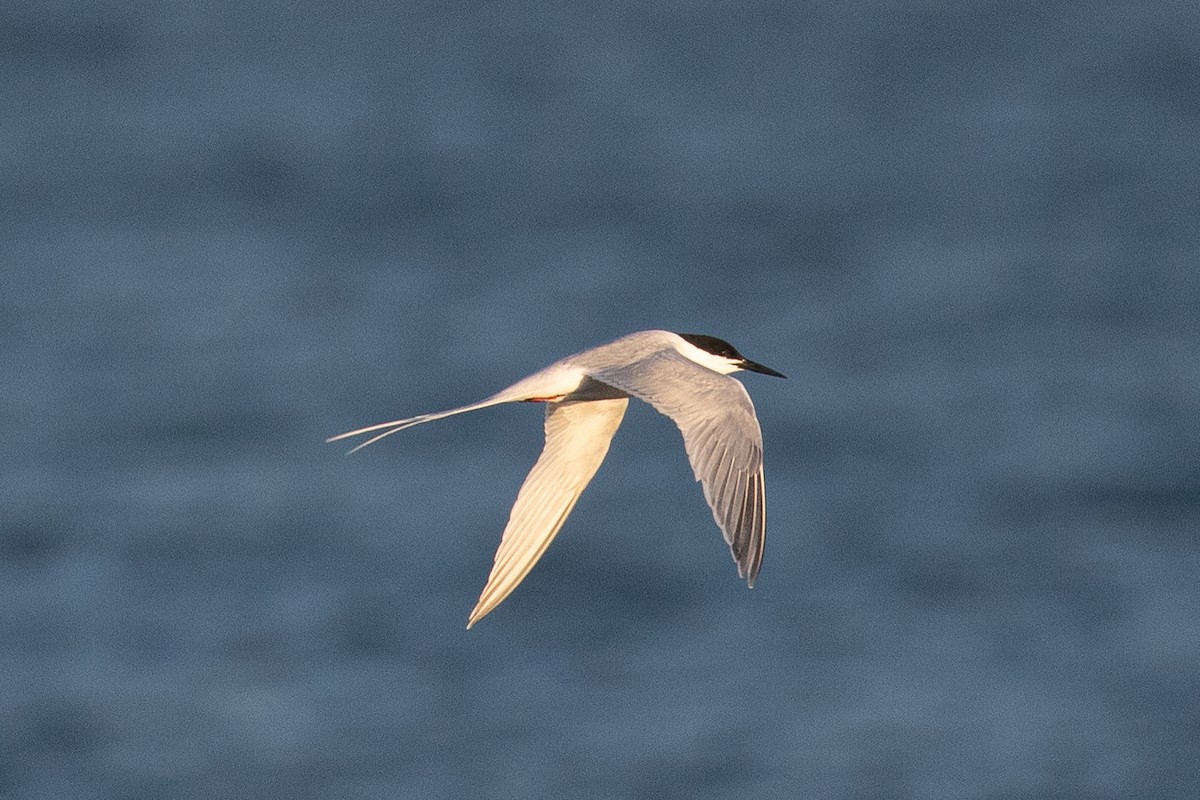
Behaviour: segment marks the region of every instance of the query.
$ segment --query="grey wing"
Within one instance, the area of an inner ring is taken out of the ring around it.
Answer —
[[[487,582],[469,619],[468,628],[484,617],[507,597],[525,577],[547,549],[606,455],[612,438],[620,424],[628,404],[628,397],[614,399],[549,403],[546,408],[544,449],[522,486],[511,512]]]
[[[672,419],[679,427],[696,480],[700,481],[716,522],[729,546],[740,576],[752,587],[761,567],[765,543],[765,496],[762,450],[762,436],[751,399],[740,381],[705,368],[672,351],[662,351],[626,366],[588,370],[593,377],[641,399]]]

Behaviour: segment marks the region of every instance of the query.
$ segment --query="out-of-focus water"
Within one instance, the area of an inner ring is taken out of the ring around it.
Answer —
[[[15,798],[1085,798],[1200,797],[1200,371],[1198,323],[1200,13],[1194,3],[561,3],[193,4],[58,2],[0,8],[0,419],[0,797]],[[506,407],[406,432],[349,459],[321,439],[346,428],[472,401],[565,354],[651,326],[720,335],[791,380],[745,376],[765,432],[770,520],[766,566],[753,592],[739,582],[669,421],[633,406],[605,464],[545,559],[507,602],[470,633],[463,630],[519,484],[542,444],[540,408]]]

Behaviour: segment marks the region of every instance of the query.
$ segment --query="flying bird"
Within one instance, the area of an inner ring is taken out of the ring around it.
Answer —
[[[550,545],[604,458],[632,396],[646,402],[675,422],[682,434],[690,464],[742,577],[752,588],[761,566],[765,541],[765,503],[762,436],[751,399],[741,383],[727,376],[743,369],[782,378],[783,374],[744,357],[730,343],[712,336],[653,330],[634,333],[560,360],[479,402],[452,409],[369,426],[330,437],[328,443],[373,433],[350,453],[408,427],[509,402],[545,402],[545,448],[519,490],[486,584],[468,620],[468,629],[498,606],[517,587]]]

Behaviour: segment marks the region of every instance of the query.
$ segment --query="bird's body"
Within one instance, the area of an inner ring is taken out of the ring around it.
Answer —
[[[645,330],[563,359],[479,402],[463,407],[365,427],[330,438],[335,441],[363,434],[375,434],[353,450],[414,425],[508,402],[546,402],[545,448],[519,491],[486,585],[468,623],[468,628],[500,604],[530,571],[552,541],[605,456],[631,396],[643,400],[674,420],[682,433],[690,462],[741,574],[752,587],[761,565],[765,536],[765,506],[761,433],[751,401],[742,384],[727,375],[745,368],[781,377],[780,373],[744,358],[728,343],[713,337]]]

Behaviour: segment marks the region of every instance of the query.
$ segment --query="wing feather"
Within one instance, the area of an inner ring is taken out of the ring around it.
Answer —
[[[489,578],[468,621],[468,629],[500,604],[520,583],[548,548],[606,455],[612,438],[622,421],[628,402],[628,397],[612,399],[548,403],[545,421],[545,443],[542,453],[520,489],[501,540]]]
[[[765,500],[761,432],[751,399],[740,382],[699,365],[669,348],[627,365],[592,369],[588,373],[595,379],[641,399],[674,421],[682,434],[689,461],[741,575],[752,587],[761,567],[765,543]]]

